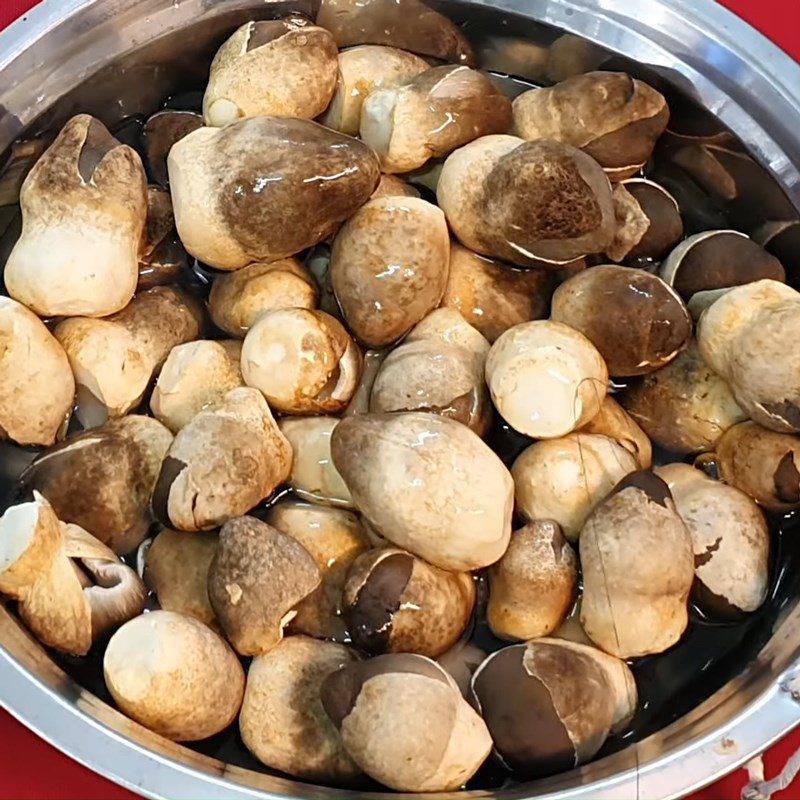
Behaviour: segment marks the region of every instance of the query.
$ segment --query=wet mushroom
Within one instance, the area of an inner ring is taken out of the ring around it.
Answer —
[[[146,163],[151,179],[161,186],[168,187],[167,157],[172,146],[186,135],[203,126],[203,119],[201,115],[190,111],[167,109],[157,112],[148,118],[143,129],[142,134],[146,152]]]
[[[118,142],[99,121],[85,114],[71,118],[28,174],[21,189],[20,200],[23,221],[22,232],[5,264],[4,279],[8,294],[43,317],[79,315],[96,317],[109,315],[125,307],[134,295],[138,273],[138,253],[147,214],[146,177],[139,155],[132,149]]]
[[[371,198],[394,196],[399,196],[419,198],[421,193],[413,186],[395,175],[386,174],[382,174],[380,181]]]
[[[448,673],[455,682],[464,697],[468,698],[471,679],[476,669],[486,657],[486,653],[475,644],[467,638],[467,633],[456,644],[436,659],[437,663]]]
[[[552,83],[557,83],[578,75],[595,71],[605,63],[610,57],[610,53],[595,43],[575,34],[562,34],[548,48],[546,68],[546,76]]]
[[[176,741],[199,741],[222,731],[237,718],[244,694],[245,676],[236,654],[219,635],[192,617],[161,609],[142,615],[125,624],[112,638],[106,650],[103,663],[105,683],[117,706],[128,716],[156,733]]]
[[[188,256],[177,235],[174,224],[174,217],[170,195],[167,190],[158,186],[147,186],[147,219],[142,247],[139,254],[137,292],[176,281],[181,275],[189,270]]]
[[[283,630],[296,613],[296,606],[320,584],[320,573],[311,555],[296,539],[253,517],[243,516],[229,519],[220,530],[219,543],[208,573],[208,595],[220,625],[238,653],[242,655],[262,655],[277,645],[283,637]]]
[[[359,383],[344,414],[348,416],[369,413],[369,400],[376,376],[390,350],[368,350],[364,351],[363,366]]]
[[[611,438],[628,450],[635,457],[640,469],[650,469],[652,462],[652,446],[647,434],[632,416],[611,396],[607,395],[602,403],[599,413],[586,425],[581,429],[581,433],[592,434],[599,434]]]
[[[294,16],[283,19],[250,21],[239,27],[220,47],[211,64],[209,78],[203,99],[203,114],[206,125],[221,127],[248,117],[271,115],[312,119],[323,112],[331,100],[336,85],[338,52],[336,43],[329,32],[301,17]]]

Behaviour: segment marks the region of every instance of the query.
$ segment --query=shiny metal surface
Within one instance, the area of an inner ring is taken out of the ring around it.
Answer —
[[[464,26],[486,68],[533,81],[547,81],[555,70],[547,48],[565,30],[607,49],[584,48],[588,69],[601,64],[633,70],[667,91],[677,113],[652,167],[661,181],[681,188],[690,226],[699,229],[724,222],[773,242],[789,267],[796,256],[800,177],[800,67],[752,29],[710,0],[474,0],[436,4]],[[47,0],[0,35],[0,153],[19,137],[50,131],[78,109],[95,113],[109,124],[134,113],[151,113],[174,91],[202,87],[211,54],[225,35],[253,14],[267,18],[285,10],[313,12],[313,3],[282,0]],[[794,597],[782,603],[770,641],[739,675],[688,714],[640,742],[565,775],[499,790],[468,792],[464,797],[582,799],[675,798],[706,784],[763,750],[800,720],[800,610]],[[140,793],[156,798],[334,798],[342,793],[226,764],[155,736],[124,717],[68,677],[0,605],[0,703],[53,744],[95,770]],[[32,455],[4,444],[0,449],[0,488],[5,492]],[[0,207],[0,236],[16,215],[12,204]]]

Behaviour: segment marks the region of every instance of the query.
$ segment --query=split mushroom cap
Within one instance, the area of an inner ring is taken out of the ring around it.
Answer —
[[[505,260],[521,266],[560,266],[589,254],[603,251],[613,240],[616,224],[611,188],[604,171],[591,157],[568,145],[548,140],[527,142],[515,136],[494,135],[482,137],[454,151],[444,163],[436,190],[439,205],[446,215],[449,226],[461,244],[481,254]]]
[[[559,438],[584,425],[597,415],[608,390],[608,371],[601,355],[588,338],[572,328],[559,322],[541,320],[524,323],[510,328],[495,341],[486,362],[486,379],[495,408],[516,431],[535,438]]]
[[[549,635],[559,627],[573,604],[577,594],[578,566],[576,554],[563,535],[558,524],[550,520],[536,520],[513,533],[507,551],[500,560],[489,568],[490,593],[486,613],[488,623],[493,633],[500,638],[512,640],[527,640]]]
[[[266,518],[267,523],[298,541],[314,559],[320,574],[320,586],[296,605],[296,615],[289,624],[289,631],[342,642],[347,641],[347,630],[342,611],[342,593],[348,570],[355,559],[371,546],[355,514],[342,509],[324,507],[291,500],[283,500],[270,508]]]
[[[553,297],[551,315],[553,320],[567,324],[584,334],[597,348],[605,360],[611,375],[625,377],[646,374],[655,370],[672,360],[687,346],[692,334],[692,320],[683,302],[676,292],[659,278],[643,270],[609,265],[590,268],[577,274],[558,287]]]
[[[300,17],[294,16],[284,19],[250,21],[239,27],[218,50],[211,64],[209,79],[203,99],[203,114],[206,125],[221,127],[245,118],[270,115],[313,119],[325,110],[333,96],[337,75],[337,45],[330,33]]]
[[[766,429],[753,422],[747,421],[730,427],[718,440],[714,459],[721,478],[727,483],[739,489],[770,511],[785,513],[800,508],[800,438]]]
[[[144,582],[155,594],[162,609],[194,617],[216,631],[219,627],[208,596],[208,572],[218,545],[217,533],[183,532],[165,529],[157,535],[147,550],[144,571]]]
[[[157,186],[147,186],[147,216],[143,242],[139,254],[137,292],[176,281],[183,273],[189,271],[189,258],[179,239],[175,229],[171,198],[167,189]]]
[[[240,363],[242,344],[237,340],[199,340],[173,347],[161,370],[150,400],[150,406],[155,417],[175,433],[188,423],[201,410],[218,401],[230,390],[243,385]]]
[[[200,331],[199,311],[187,297],[174,288],[159,286],[137,295],[125,309],[110,317],[101,320],[84,317],[71,317],[59,323],[53,332],[67,354],[77,385],[77,417],[87,428],[101,425],[111,418],[123,416],[140,402],[153,376],[175,346],[196,339]]]
[[[630,415],[657,445],[677,454],[698,453],[712,449],[723,433],[734,425],[746,419],[746,415],[736,402],[726,382],[705,364],[694,342],[667,365],[645,376],[638,382],[628,387],[621,396],[621,402]]]
[[[800,432],[800,353],[796,347],[800,334],[800,293],[777,281],[763,280],[737,287],[730,290],[705,311],[698,325],[697,338],[701,355],[711,368],[722,376],[729,385],[737,402],[754,421],[772,430],[787,433]]]
[[[359,659],[353,651],[343,645],[298,635],[283,640],[268,653],[257,656],[250,664],[239,723],[242,739],[250,752],[265,765],[304,780],[338,784],[351,784],[361,775],[361,771],[346,752],[340,734],[325,712],[320,697],[320,688],[329,675]]]
[[[146,152],[146,164],[150,178],[161,186],[168,187],[169,183],[167,167],[167,159],[169,152],[173,145],[185,136],[203,126],[203,117],[195,112],[169,109],[157,112],[148,118],[142,131],[142,135]]]
[[[138,154],[131,148],[118,142],[99,121],[83,113],[68,121],[50,146],[28,173],[21,190],[22,232],[6,262],[4,278],[9,295],[42,316],[107,316],[125,307],[134,294],[138,273],[138,252],[145,224],[147,209],[145,172]]]
[[[374,529],[391,542],[443,569],[465,571],[481,568],[497,561],[505,551],[510,537],[513,506],[513,482],[505,466],[480,438],[462,424],[436,415],[413,413],[359,415],[343,418],[332,434],[331,447],[334,463],[350,490],[355,506]]]
[[[157,478],[173,437],[164,425],[150,417],[131,415],[110,422],[101,427],[76,434],[41,454],[21,475],[19,485],[21,493],[39,492],[46,497],[62,521],[80,526],[117,553],[124,554],[136,548],[146,536],[152,520],[150,505]]]
[[[312,556],[296,539],[253,517],[242,516],[231,519],[220,530],[219,544],[210,568],[208,578],[208,595],[217,618],[231,643],[241,655],[260,655],[275,647],[283,637],[283,629],[295,615],[297,605],[320,585],[320,573]]]
[[[456,643],[463,634],[472,615],[476,599],[475,583],[472,576],[465,572],[451,572],[440,569],[401,549],[388,547],[372,549],[358,556],[350,567],[342,594],[343,610],[353,644],[361,650],[374,655],[402,652],[416,653],[433,658],[441,655]]]
[[[367,96],[361,109],[360,138],[379,155],[382,170],[389,173],[408,172],[422,167],[429,159],[443,157],[459,147],[481,136],[506,133],[511,122],[511,101],[488,76],[463,65],[443,65],[429,68],[403,85],[377,89]]]
[[[580,430],[584,434],[598,434],[609,437],[621,445],[635,457],[640,469],[650,469],[652,462],[652,446],[647,434],[632,416],[611,396],[607,395],[603,401],[599,413],[586,425]]]
[[[4,357],[0,369],[0,436],[24,445],[48,446],[54,443],[65,431],[71,415],[75,393],[75,383],[67,356],[60,344],[36,315],[20,303],[7,297],[0,297],[0,343]]]
[[[419,198],[421,193],[413,186],[395,175],[387,174],[382,174],[379,183],[372,196],[371,200],[380,197],[397,196]]]
[[[369,403],[372,387],[384,360],[391,351],[387,349],[381,350],[366,350],[363,355],[363,367],[358,385],[344,414],[346,416],[365,414],[369,412]]]
[[[448,280],[442,301],[442,306],[456,308],[468,323],[477,329],[491,344],[504,332],[517,324],[549,316],[550,302],[554,285],[552,273],[542,269],[519,270],[495,260],[480,256],[455,242],[451,242]]]
[[[358,135],[362,107],[367,97],[377,89],[388,89],[406,84],[416,76],[429,68],[429,64],[417,55],[394,47],[375,45],[363,45],[344,50],[338,54],[338,74],[335,91],[330,104],[319,120],[323,125],[351,136]]]
[[[639,469],[636,457],[622,445],[607,436],[580,432],[560,438],[536,442],[525,450],[516,460],[511,471],[514,479],[517,511],[528,521],[553,520],[560,525],[567,539],[576,543],[589,514],[614,488],[623,478]]]
[[[583,574],[583,594],[581,610],[581,622],[586,633],[594,643],[606,652],[621,658],[630,658],[663,652],[679,640],[688,624],[687,600],[694,580],[694,559],[691,535],[678,514],[666,483],[650,472],[637,472],[623,479],[612,494],[593,511],[583,528],[580,539],[580,557]]]
[[[650,160],[656,141],[666,129],[670,114],[665,98],[649,85],[626,74],[600,71],[572,77],[552,87],[530,90],[516,98],[513,105],[515,133],[527,140],[552,139],[580,148],[602,165],[612,180],[622,180],[635,174]]]
[[[601,666],[589,647],[579,649],[575,646],[558,640],[546,639],[510,646],[491,654],[475,672],[471,686],[473,701],[483,717],[494,741],[494,752],[503,765],[525,778],[548,775],[569,770],[591,759],[605,742],[613,724],[617,703],[617,695],[605,669]]]
[[[724,619],[735,618],[743,612],[753,612],[762,605],[767,595],[769,579],[770,534],[764,515],[752,499],[739,489],[714,480],[690,465],[674,463],[658,468],[655,473],[668,484],[678,512],[692,536],[697,583],[694,592],[695,600],[704,613]]]
[[[209,530],[222,524],[228,519],[245,513],[267,497],[289,477],[292,459],[291,445],[281,433],[263,396],[254,389],[244,387],[229,391],[219,402],[200,412],[178,432],[163,463],[153,495],[153,511],[162,523],[176,529],[186,531]]]
[[[313,309],[317,307],[318,292],[311,274],[296,258],[287,258],[271,263],[255,263],[233,272],[219,275],[214,279],[208,301],[209,313],[214,323],[231,336],[243,338],[260,316],[269,311],[281,308],[296,308]]]
[[[378,158],[365,144],[306,120],[283,117],[262,116],[246,119],[223,128],[200,128],[182,139],[169,151],[168,166],[177,229],[186,250],[201,261],[219,269],[235,270],[254,262],[269,262],[286,258],[327,238],[370,197],[380,179]]]
[[[364,44],[387,45],[453,63],[472,65],[474,61],[473,51],[461,28],[445,16],[431,9],[418,0],[321,0],[316,23],[331,32],[340,48]]]
[[[379,197],[368,202],[345,223],[334,240],[330,265],[333,288],[347,324],[355,337],[365,346],[377,348],[391,344],[403,336],[427,314],[439,305],[446,287],[449,255],[449,236],[444,215],[440,209],[424,200],[408,197]]]
[[[464,697],[469,699],[469,693],[472,676],[477,668],[486,659],[486,653],[466,637],[466,633],[456,644],[436,659],[437,663],[447,672],[456,684]]]
[[[156,733],[176,741],[199,741],[222,731],[236,719],[244,695],[245,676],[236,654],[219,635],[192,617],[169,611],[160,610],[147,613],[128,622],[111,639],[105,653],[103,666],[106,685],[118,707],[128,716]]]
[[[261,391],[272,407],[287,414],[339,413],[345,409],[357,387],[362,365],[361,352],[339,321],[324,312],[298,308],[275,309],[261,315],[247,333],[242,347],[241,360],[242,373],[246,384]]]
[[[306,417],[284,418],[279,423],[280,430],[290,443],[294,454],[289,484],[295,494],[306,501],[344,508],[352,508],[352,499],[348,489],[333,463],[331,452],[331,437],[334,429],[339,422],[339,418],[323,417]]]
[[[484,722],[466,701],[448,673],[434,661],[419,655],[395,653],[353,663],[332,674],[323,682],[321,690],[322,703],[333,724],[339,729],[346,751],[366,774],[393,790],[413,792],[453,791],[463,786],[475,773],[491,751],[492,740]]]

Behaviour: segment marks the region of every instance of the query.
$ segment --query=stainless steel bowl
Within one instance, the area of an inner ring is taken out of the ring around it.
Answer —
[[[710,0],[462,0],[436,5],[465,26],[486,68],[527,80],[545,80],[548,45],[566,31],[596,44],[592,64],[602,62],[642,75],[668,93],[675,116],[655,162],[657,176],[683,195],[692,227],[727,224],[763,238],[788,265],[800,254],[800,67],[747,25]],[[231,28],[254,15],[268,18],[288,9],[313,13],[313,2],[280,0],[46,0],[0,35],[0,153],[20,137],[50,132],[77,110],[92,112],[111,125],[127,115],[153,112],[169,94],[188,86],[201,86],[213,51]],[[726,664],[708,671],[706,699],[674,696],[674,719],[664,727],[580,769],[545,780],[465,793],[460,797],[545,798],[677,798],[718,778],[764,749],[800,721],[800,547],[785,546],[777,559],[769,607],[740,643],[727,641]],[[10,610],[0,604],[0,704],[50,742],[99,773],[153,798],[335,798],[342,793],[238,766],[161,739],[127,719],[81,685],[92,684],[78,660],[52,659],[18,623]],[[6,493],[33,454],[4,443],[0,448],[0,491]],[[14,235],[17,215],[7,180],[0,192],[0,264]],[[701,675],[706,665],[695,662],[690,668]]]

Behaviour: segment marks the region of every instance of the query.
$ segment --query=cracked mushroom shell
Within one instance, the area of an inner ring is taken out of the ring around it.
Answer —
[[[599,412],[590,422],[581,429],[581,433],[592,434],[598,434],[609,437],[619,443],[635,457],[640,468],[645,470],[650,469],[652,462],[652,445],[648,436],[637,422],[611,395],[607,395],[604,399]]]

